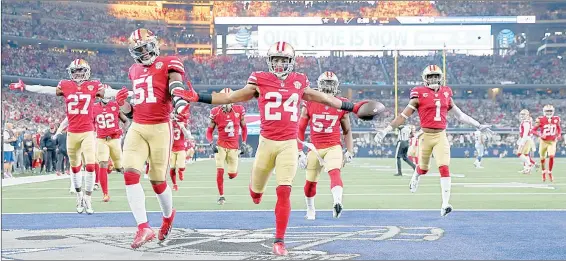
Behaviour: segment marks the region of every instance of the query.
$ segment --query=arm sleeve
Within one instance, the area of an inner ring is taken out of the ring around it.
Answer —
[[[298,138],[300,141],[304,141],[305,139],[305,134],[308,123],[308,119],[303,117],[302,116],[299,123]],[[299,150],[303,150],[303,144],[300,142],[298,142],[298,146]]]
[[[208,127],[207,130],[206,134],[206,138],[209,143],[212,142],[213,138],[213,133],[214,129],[210,127]]]
[[[57,87],[48,86],[36,85],[26,85],[25,88],[26,91],[28,91],[41,94],[46,94],[55,96],[56,95]]]
[[[247,140],[247,125],[243,125],[242,127],[241,125],[242,133],[242,140],[245,144]]]

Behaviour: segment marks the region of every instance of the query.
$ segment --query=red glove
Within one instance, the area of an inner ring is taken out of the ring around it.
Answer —
[[[119,106],[123,106],[124,105],[126,100],[128,97],[128,90],[127,90],[124,85],[121,90],[117,93],[115,99]]]
[[[357,113],[361,106],[369,102],[368,100],[363,100],[365,101],[361,101],[355,104],[352,112],[356,114],[357,114]]]
[[[17,90],[24,91],[25,89],[25,84],[20,78],[18,82],[19,83],[11,83],[9,86],[10,90]]]
[[[189,102],[198,102],[199,98],[198,93],[195,92],[190,81],[187,82],[188,88],[187,90],[176,89],[173,91],[173,95],[181,98]]]
[[[187,104],[180,113],[176,113],[175,117],[177,122],[183,122],[183,123],[187,122],[190,116],[190,111],[189,113],[190,108],[190,104]]]

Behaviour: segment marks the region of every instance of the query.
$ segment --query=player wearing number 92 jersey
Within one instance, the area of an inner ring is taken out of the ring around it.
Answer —
[[[419,164],[414,173],[410,183],[410,190],[414,193],[417,189],[420,175],[428,173],[431,154],[434,154],[436,164],[439,168],[442,197],[441,216],[445,216],[452,211],[452,207],[449,203],[451,185],[451,181],[449,169],[450,159],[450,147],[446,133],[447,119],[448,111],[452,112],[458,120],[464,123],[469,124],[477,128],[481,131],[491,132],[488,125],[482,125],[474,119],[461,111],[455,104],[452,98],[453,94],[450,87],[441,85],[443,81],[443,73],[439,66],[435,65],[429,65],[423,70],[422,77],[425,85],[413,88],[410,93],[410,99],[409,103],[402,113],[392,121],[388,127],[378,132],[375,137],[375,142],[380,143],[387,133],[401,125],[416,111],[418,112],[423,133],[419,140]]]
[[[344,102],[336,98],[310,88],[307,77],[303,74],[293,72],[295,61],[295,52],[292,46],[285,42],[277,42],[268,49],[267,56],[267,61],[269,72],[255,72],[251,74],[245,87],[230,93],[197,94],[194,90],[178,91],[173,92],[191,102],[200,102],[212,104],[229,104],[247,101],[257,97],[259,110],[261,114],[260,137],[251,174],[250,194],[254,203],[259,204],[271,172],[275,168],[277,184],[277,202],[275,208],[276,223],[275,240],[273,247],[273,253],[277,255],[288,255],[283,241],[290,213],[290,201],[291,185],[296,172],[298,161],[297,134],[299,115],[299,105],[302,99],[316,101],[335,108],[339,108],[357,113],[359,109],[366,101],[356,103]]]
[[[165,240],[172,228],[175,212],[172,206],[172,191],[166,182],[172,145],[172,127],[170,121],[170,112],[188,119],[188,102],[174,95],[172,91],[185,89],[183,82],[185,73],[184,64],[175,56],[160,56],[159,43],[157,37],[150,31],[146,29],[136,29],[129,37],[129,51],[136,63],[129,68],[129,78],[132,82],[133,93],[132,104],[126,102],[128,95],[128,90],[124,88],[116,95],[116,100],[125,114],[134,120],[126,135],[123,150],[123,164],[127,198],[134,217],[138,225],[138,229],[131,247],[137,248],[155,238],[155,234],[149,225],[145,208],[145,195],[140,182],[140,178],[146,159],[149,163],[149,178],[162,210],[163,220],[158,235],[160,241]]]

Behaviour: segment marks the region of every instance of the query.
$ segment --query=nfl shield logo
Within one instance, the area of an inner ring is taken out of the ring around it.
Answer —
[[[325,110],[328,110],[330,108],[327,106],[325,106]]]
[[[94,86],[92,85],[88,85],[87,88],[90,92],[91,91],[94,89]]]
[[[157,64],[156,62],[156,67],[157,69],[161,69],[163,65],[163,63],[162,62],[158,62]]]
[[[280,87],[282,87],[286,86],[285,85],[284,81],[283,83],[282,81],[280,85],[282,86]]]
[[[240,114],[239,113],[235,113],[235,117],[238,118],[240,117]]]
[[[296,81],[293,83],[295,88],[298,89],[299,89],[303,86],[302,85],[300,82]]]
[[[443,93],[446,99],[448,96],[448,92],[445,92]]]
[[[112,106],[114,107],[111,107],[111,110],[114,111],[116,110],[116,107]]]
[[[428,93],[423,93],[423,97],[426,97],[424,98],[428,97]]]

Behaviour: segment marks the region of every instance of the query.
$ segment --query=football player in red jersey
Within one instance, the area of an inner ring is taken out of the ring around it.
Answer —
[[[543,182],[546,181],[546,174],[552,183],[553,179],[552,173],[554,162],[554,158],[556,151],[556,142],[560,139],[561,135],[560,116],[554,116],[554,107],[551,105],[545,105],[543,108],[543,116],[538,117],[531,132],[535,135],[540,137],[539,150],[541,166],[542,166],[542,178]],[[547,155],[549,159],[548,169],[546,169],[545,163]]]
[[[102,98],[99,102],[95,103],[94,110],[97,139],[96,152],[97,150],[97,160],[99,165],[98,172],[98,179],[99,179],[103,194],[103,201],[107,203],[110,199],[108,191],[108,171],[109,159],[112,159],[115,169],[121,172],[122,170],[121,159],[122,155],[121,142],[121,137],[123,132],[120,126],[120,121],[126,125],[129,122],[126,116],[120,111],[120,107],[116,101],[112,101],[108,98]],[[124,129],[129,128],[124,125]]]
[[[57,87],[44,86],[38,85],[25,85],[21,80],[17,83],[10,84],[10,89],[17,89],[40,93],[60,96],[64,96],[66,107],[66,112],[68,120],[67,145],[67,150],[71,167],[73,174],[73,181],[77,194],[76,209],[78,213],[85,212],[89,214],[94,213],[91,200],[91,195],[94,188],[95,178],[95,167],[96,163],[93,112],[93,107],[96,97],[111,97],[117,93],[117,91],[106,87],[107,86],[96,80],[90,80],[91,71],[90,67],[86,61],[82,59],[74,59],[67,69],[71,80],[61,80]],[[85,196],[81,190],[82,183],[81,166],[81,151],[85,158]]]
[[[171,231],[175,215],[173,207],[172,191],[166,182],[168,171],[173,138],[170,116],[172,112],[188,119],[188,102],[174,95],[172,91],[185,89],[183,82],[185,71],[183,63],[176,56],[160,56],[159,44],[156,36],[150,31],[146,29],[137,29],[129,37],[129,52],[136,62],[129,68],[129,78],[132,82],[134,96],[131,104],[126,101],[129,92],[124,88],[116,95],[116,99],[122,110],[129,118],[133,118],[133,122],[125,137],[123,151],[123,164],[127,198],[134,217],[139,227],[131,247],[136,249],[155,238],[155,234],[149,225],[145,205],[145,194],[140,179],[144,169],[144,164],[147,159],[150,166],[148,175],[162,211],[163,219],[158,235],[160,241],[165,240]]]
[[[409,103],[400,116],[397,116],[385,129],[379,130],[375,137],[375,142],[380,143],[389,132],[405,122],[416,110],[418,112],[423,133],[419,140],[419,164],[412,177],[410,184],[410,189],[412,193],[416,192],[420,176],[428,173],[431,154],[433,154],[441,176],[440,180],[442,193],[442,197],[441,216],[445,216],[452,211],[452,207],[449,203],[451,186],[451,181],[449,168],[450,160],[450,145],[446,133],[447,119],[448,111],[452,112],[459,121],[473,126],[481,131],[486,131],[491,134],[490,125],[483,125],[460,110],[456,105],[452,97],[453,93],[450,87],[442,85],[443,79],[443,73],[439,66],[435,65],[429,65],[424,70],[422,74],[424,85],[413,88],[410,93],[410,99]]]
[[[186,119],[179,115],[176,116],[172,113],[173,140],[172,150],[171,154],[170,163],[170,175],[173,185],[173,190],[177,191],[178,189],[176,179],[177,173],[181,182],[184,178],[185,163],[186,155],[186,151],[188,143],[188,139],[192,138],[190,131],[186,127],[187,118]]]
[[[186,149],[187,156],[186,158],[188,162],[188,164],[192,164],[194,161],[195,148],[196,146],[194,139],[192,139],[192,138],[188,140],[187,145],[187,151]]]
[[[348,112],[315,102],[307,101],[303,109],[300,118],[298,135],[299,141],[299,164],[301,168],[306,169],[306,180],[304,188],[305,198],[307,209],[306,219],[313,220],[316,218],[316,213],[314,199],[316,192],[316,187],[323,166],[330,176],[330,187],[333,198],[333,214],[334,218],[339,218],[343,208],[342,204],[343,184],[341,177],[341,169],[345,163],[351,162],[353,155],[353,140]],[[327,71],[321,74],[317,81],[317,90],[332,96],[339,94],[339,82],[337,76],[332,72]],[[310,150],[307,156],[303,151],[303,142],[305,138],[306,125],[310,126],[310,134],[311,140],[316,150]],[[342,156],[341,135],[341,128],[347,150]],[[347,99],[342,97],[337,98],[347,102]],[[319,157],[323,159],[323,163],[319,162]]]
[[[277,255],[287,255],[288,253],[283,242],[291,210],[290,199],[292,181],[295,175],[298,162],[297,131],[298,133],[299,107],[302,99],[321,103],[336,108],[357,113],[360,107],[368,101],[363,101],[355,104],[341,100],[310,88],[308,79],[304,74],[293,72],[295,61],[295,52],[292,46],[285,42],[277,42],[268,49],[267,56],[267,61],[269,72],[254,72],[250,75],[244,88],[229,93],[197,94],[192,88],[186,91],[180,90],[173,92],[191,102],[200,102],[212,104],[229,104],[247,101],[257,97],[261,120],[259,144],[256,153],[251,175],[250,194],[254,203],[259,205],[271,172],[275,169],[277,184],[276,192],[277,198],[275,209],[276,222],[275,241],[272,252]]]
[[[242,142],[246,144],[247,136],[247,127],[245,121],[245,108],[240,105],[226,104],[212,108],[210,115],[210,122],[207,130],[206,137],[210,143],[213,139],[213,132],[216,127],[218,128],[218,139],[216,147],[214,148],[215,154],[217,181],[217,186],[219,194],[218,204],[223,205],[225,201],[224,192],[224,172],[226,167],[229,179],[233,179],[237,176],[238,172],[239,142],[240,134],[240,127],[242,132]],[[229,88],[225,88],[220,92],[229,94],[233,91]]]
[[[531,131],[533,126],[532,119],[528,110],[524,109],[520,111],[520,118],[521,122],[520,127],[520,134],[519,138],[517,142],[518,147],[517,152],[518,156],[523,163],[523,170],[519,171],[520,173],[527,174],[531,172],[533,166],[535,165],[534,162],[530,156],[531,151],[533,142],[531,137],[532,135]]]

